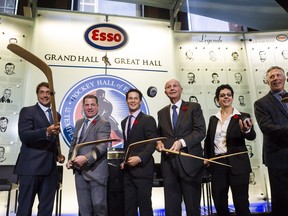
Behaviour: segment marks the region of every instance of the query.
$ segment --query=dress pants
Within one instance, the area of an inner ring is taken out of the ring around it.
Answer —
[[[200,212],[201,190],[201,177],[199,177],[199,180],[194,180],[190,178],[181,178],[178,174],[178,172],[174,169],[169,161],[164,161],[162,165],[165,167],[166,174],[163,179],[164,186],[165,208],[165,216],[182,216],[182,197],[184,198],[185,208],[187,216],[200,216]]]
[[[232,196],[235,209],[237,216],[250,216],[251,214],[249,208],[249,192],[248,194],[249,186],[249,174],[237,175],[232,175],[230,168],[218,165],[213,164],[211,168],[211,179],[212,195],[214,203],[218,216],[230,216],[228,205],[228,195],[229,187],[231,188]],[[228,163],[228,161],[225,157],[224,159],[216,160],[222,163]]]
[[[59,178],[58,177],[58,173],[55,165],[55,169],[53,169],[49,175],[41,176],[27,175],[18,175],[19,185],[20,183],[19,190],[19,196],[18,201],[19,203],[16,216],[32,216],[32,209],[36,194],[38,194],[38,198],[39,202],[38,207],[38,211],[37,215],[44,216],[50,216],[52,215],[55,196],[56,191]]]
[[[124,192],[125,202],[124,200],[125,206],[125,216],[138,216],[138,211],[137,213],[138,206],[139,208],[140,216],[153,216],[153,213],[151,197],[152,193],[153,180],[152,178],[138,177],[132,177],[128,170],[124,175]]]
[[[272,212],[272,216],[280,216],[286,213],[283,212],[287,212],[288,196],[288,170],[282,169],[281,170],[268,167],[269,178],[270,182],[271,194]]]

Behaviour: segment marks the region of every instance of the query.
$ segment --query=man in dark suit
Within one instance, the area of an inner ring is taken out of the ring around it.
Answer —
[[[272,203],[272,215],[275,216],[283,215],[283,212],[287,211],[288,195],[288,122],[287,103],[281,103],[282,98],[281,94],[286,92],[284,89],[286,79],[284,69],[277,66],[273,66],[266,71],[266,78],[271,90],[266,95],[254,103],[254,109],[256,118],[259,126],[263,134],[263,163],[267,166],[269,175]]]
[[[51,97],[48,83],[42,82],[37,86],[36,90],[38,102],[36,105],[22,108],[19,115],[18,130],[20,139],[22,144],[18,158],[15,167],[14,173],[18,175],[20,187],[19,188],[19,194],[17,216],[32,216],[32,208],[36,194],[38,194],[39,203],[38,206],[38,215],[45,216],[51,216],[53,209],[54,199],[58,181],[58,175],[56,163],[57,157],[57,141],[60,130],[60,125],[54,125],[49,119],[50,103]]]
[[[102,143],[95,145],[88,145],[79,149],[76,157],[72,162],[71,158],[75,145],[86,142],[105,139],[109,139],[111,130],[110,123],[99,115],[98,98],[94,95],[86,95],[83,99],[83,109],[86,117],[81,119],[76,122],[74,135],[71,144],[69,151],[67,167],[68,169],[73,168],[75,176],[75,182],[80,215],[83,216],[107,216],[108,211],[107,208],[107,185],[108,173],[107,150],[107,143]]]
[[[138,216],[137,210],[139,206],[140,216],[153,216],[153,213],[151,197],[153,183],[154,163],[154,159],[152,155],[155,150],[156,143],[149,143],[143,144],[134,147],[127,156],[128,156],[128,160],[120,165],[123,170],[124,168],[124,193],[125,197],[124,201],[125,205],[125,216]],[[156,122],[153,117],[143,113],[140,108],[142,101],[142,93],[136,89],[130,89],[126,94],[126,100],[129,110],[129,116],[124,119],[121,123],[124,140],[124,145],[127,155],[127,150],[130,144],[136,142],[148,139],[155,138],[157,135],[157,131]]]
[[[201,146],[201,142],[204,138],[206,133],[205,122],[201,108],[198,103],[188,102],[181,100],[181,95],[183,90],[180,84],[177,80],[172,79],[165,84],[165,93],[169,98],[171,103],[158,112],[158,129],[159,135],[168,138],[164,143],[160,142],[157,142],[157,150],[160,151],[164,148],[176,151],[180,151],[197,156],[202,157],[203,155],[203,150]],[[200,216],[201,183],[203,167],[203,161],[198,159],[162,152],[161,159],[162,173],[164,180],[165,212],[165,216],[181,216],[181,210],[182,195],[184,198],[187,216]],[[177,120],[172,121],[173,117],[177,114],[178,118]]]

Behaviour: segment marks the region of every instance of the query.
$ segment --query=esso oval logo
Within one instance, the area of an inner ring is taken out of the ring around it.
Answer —
[[[279,42],[283,42],[287,41],[288,37],[288,36],[284,34],[280,34],[276,36],[276,38]]]
[[[128,36],[126,32],[120,27],[115,25],[106,23],[101,23],[103,24],[97,24],[92,26],[87,29],[84,35],[85,41],[90,45],[95,48],[102,50],[113,50],[118,49],[126,45],[126,44],[128,40]]]

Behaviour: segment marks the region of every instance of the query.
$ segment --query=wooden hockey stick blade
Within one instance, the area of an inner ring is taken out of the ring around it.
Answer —
[[[247,153],[249,152],[247,151],[242,151],[244,152],[240,152],[224,155],[222,155],[217,157],[209,158],[209,161],[211,161],[219,159],[233,156],[242,154]]]
[[[168,139],[165,137],[156,137],[158,138],[153,138],[140,141],[132,143],[128,146],[127,150],[125,155],[124,162],[127,162],[128,159],[130,154],[134,147],[135,147],[140,144],[148,144],[149,142],[158,141],[162,141]]]
[[[85,146],[91,145],[95,144],[93,145],[96,145],[107,142],[120,141],[119,139],[101,139],[103,140],[98,140],[86,142],[78,144],[76,144],[73,150],[72,155],[70,160],[73,161],[74,161],[77,155],[79,149]]]
[[[23,48],[16,44],[10,43],[7,47],[8,49],[17,55],[24,59],[28,62],[32,64],[38,68],[43,72],[47,79],[49,84],[49,88],[51,96],[51,102],[53,114],[54,122],[56,125],[58,122],[58,118],[56,110],[54,94],[55,94],[54,89],[52,73],[51,68],[43,61],[38,57],[27,50]]]
[[[9,43],[7,47],[10,51],[24,59],[38,68],[43,72],[47,79],[49,84],[49,88],[51,97],[51,101],[52,111],[54,123],[56,126],[59,122],[58,117],[56,109],[55,97],[53,96],[55,95],[53,81],[52,72],[50,67],[43,61],[38,57],[27,50],[16,44],[12,43]],[[58,155],[62,155],[60,145],[57,145],[58,153]]]
[[[233,166],[226,164],[215,161],[201,157],[190,154],[184,153],[185,152],[176,151],[168,149],[163,149],[161,150],[169,153],[176,154],[180,155],[194,158],[199,159],[205,161],[209,161],[209,162],[224,166],[231,167]]]

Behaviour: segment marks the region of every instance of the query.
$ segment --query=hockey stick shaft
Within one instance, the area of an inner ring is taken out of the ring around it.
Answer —
[[[201,157],[190,154],[184,153],[185,152],[176,151],[168,149],[163,149],[161,150],[169,153],[176,154],[180,155],[194,158],[199,159],[204,161],[208,161],[216,164],[224,166],[231,167],[231,165],[226,164],[211,160]]]
[[[78,144],[76,144],[73,150],[72,155],[70,160],[73,161],[74,161],[77,155],[79,149],[85,146],[92,145],[96,145],[107,142],[120,141],[119,139],[102,139],[104,140],[99,140],[86,142]]]
[[[133,149],[133,148],[137,146],[137,145],[146,144],[151,143],[149,142],[163,141],[167,139],[166,137],[156,137],[158,138],[153,138],[149,139],[136,142],[130,144],[128,147],[126,152],[124,161],[127,162],[131,152]]]

